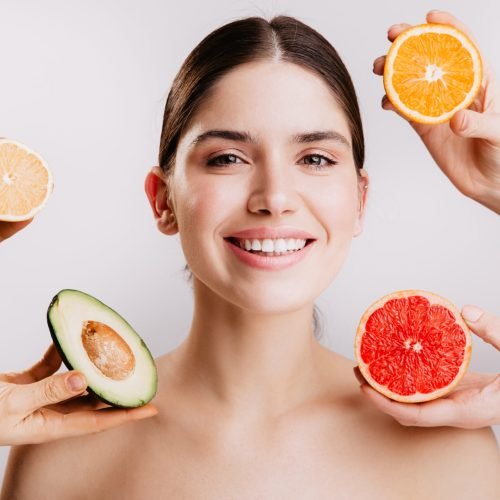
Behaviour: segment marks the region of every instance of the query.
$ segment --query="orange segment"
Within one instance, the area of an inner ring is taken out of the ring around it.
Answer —
[[[387,96],[398,111],[412,121],[423,123],[441,123],[451,119],[454,113],[470,105],[479,90],[482,79],[482,64],[480,54],[471,40],[462,32],[452,26],[437,24],[422,24],[404,31],[395,39],[386,58],[384,70],[384,85]]]
[[[0,220],[7,221],[20,221],[29,219],[42,209],[53,189],[53,177],[44,160],[37,154],[19,142],[7,139],[0,139]]]

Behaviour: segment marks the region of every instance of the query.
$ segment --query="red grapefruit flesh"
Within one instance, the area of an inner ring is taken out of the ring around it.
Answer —
[[[355,355],[359,369],[368,383],[377,391],[394,400],[410,403],[423,402],[441,397],[450,392],[459,382],[465,373],[470,361],[472,346],[472,336],[457,307],[446,299],[434,293],[420,290],[402,290],[384,296],[369,307],[363,315],[358,326],[355,341]]]

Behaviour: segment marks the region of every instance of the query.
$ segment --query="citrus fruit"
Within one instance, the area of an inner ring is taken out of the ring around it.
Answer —
[[[397,110],[407,118],[416,122],[433,124],[447,121],[459,110],[467,107],[471,104],[479,89],[482,81],[482,63],[479,51],[467,35],[452,26],[440,24],[421,24],[403,31],[394,41],[386,57],[385,61],[383,81],[387,97]]]
[[[431,400],[445,395],[455,387],[466,372],[470,359],[472,346],[471,334],[458,309],[446,299],[434,293],[420,290],[402,290],[387,295],[379,299],[366,310],[358,325],[355,342],[355,355],[359,369],[366,380],[375,390],[394,400],[411,403]]]
[[[0,221],[21,221],[30,219],[42,209],[53,189],[53,177],[44,160],[36,153],[23,144],[10,139],[0,138]]]

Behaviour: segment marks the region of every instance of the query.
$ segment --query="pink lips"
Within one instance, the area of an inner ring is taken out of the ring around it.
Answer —
[[[300,250],[277,256],[270,256],[255,254],[247,251],[241,248],[236,244],[230,241],[230,239],[224,239],[225,243],[232,252],[244,263],[248,265],[259,269],[275,271],[287,268],[299,262],[306,257],[314,246],[314,242],[311,242]]]

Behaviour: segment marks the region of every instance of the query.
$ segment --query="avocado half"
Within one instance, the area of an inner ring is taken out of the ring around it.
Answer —
[[[129,408],[143,406],[153,398],[157,390],[157,370],[153,357],[142,339],[121,315],[94,297],[79,290],[63,289],[54,296],[48,308],[47,315],[48,326],[54,343],[64,363],[69,370],[79,370],[86,376],[88,384],[87,390],[105,403],[118,407]]]

